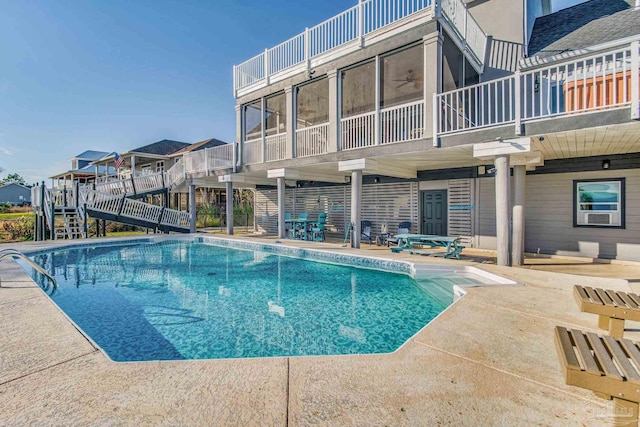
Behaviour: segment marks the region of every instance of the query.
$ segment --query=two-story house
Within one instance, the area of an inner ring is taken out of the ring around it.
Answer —
[[[385,224],[392,232],[399,221],[411,221],[411,232],[461,236],[467,246],[497,249],[499,264],[521,263],[524,251],[640,261],[640,223],[635,216],[639,179],[640,125],[638,121],[640,13],[637,0],[593,0],[550,14],[549,1],[539,0],[366,0],[234,67],[234,93],[237,103],[237,153],[233,170],[219,178],[228,185],[256,185],[256,222],[262,230],[284,236],[284,212],[328,213],[329,228],[342,233],[349,223],[354,227],[352,245],[358,247],[361,220],[371,220],[375,235]]]

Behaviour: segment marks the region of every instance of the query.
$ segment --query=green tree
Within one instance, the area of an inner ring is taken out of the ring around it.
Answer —
[[[10,174],[6,177],[0,181],[0,185],[8,184],[10,183],[14,183],[26,186],[27,185],[24,179],[19,174],[15,173],[11,174]],[[0,173],[2,171],[1,167],[0,169]]]

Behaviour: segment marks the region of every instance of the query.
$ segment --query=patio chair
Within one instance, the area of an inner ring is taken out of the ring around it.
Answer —
[[[611,336],[599,336],[592,332],[585,333],[576,329],[568,330],[564,327],[556,326],[555,331],[555,346],[567,384],[590,390],[607,399],[613,399],[614,405],[613,424],[617,426],[638,426],[638,410],[640,399],[640,351],[638,344],[626,339],[616,339]]]
[[[293,229],[295,239],[306,239],[307,230],[306,227],[307,223],[295,223],[294,230]],[[301,212],[300,214],[299,212],[297,219],[306,221],[309,215],[305,212]]]
[[[585,287],[577,285],[574,288],[574,296],[581,311],[596,314],[600,317],[598,324],[601,329],[608,329],[610,335],[618,339],[623,337],[625,320],[640,321],[640,295],[598,288]]]
[[[371,221],[366,220],[362,220],[364,221],[361,221],[361,239],[367,239],[370,246],[371,244]]]
[[[285,212],[285,216],[284,220],[285,224],[285,235],[288,239],[289,238],[293,237],[293,225],[291,221],[292,217],[290,212]]]
[[[396,234],[405,234],[409,233],[411,226],[411,222],[409,221],[402,221],[404,222],[400,222],[398,226],[398,230]],[[393,236],[389,236],[387,239],[387,246],[389,247],[391,243],[393,243],[397,244],[398,240],[396,236],[394,234]]]
[[[318,222],[312,225],[310,233],[311,233],[311,240],[316,241],[325,241],[325,231],[326,227],[327,213],[321,213],[318,217]]]

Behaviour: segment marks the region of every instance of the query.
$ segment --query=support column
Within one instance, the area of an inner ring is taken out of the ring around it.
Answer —
[[[438,111],[435,107],[434,94],[442,93],[442,48],[444,37],[438,32],[423,36],[424,65],[424,99],[425,103],[424,114],[424,128],[423,137],[428,138],[433,136],[433,145],[438,147],[439,143],[436,136],[437,126],[437,115]],[[432,70],[435,72],[426,72],[426,70]]]
[[[278,236],[281,240],[286,237],[285,216],[285,177],[277,177],[277,188],[278,210]]]
[[[134,177],[136,176],[136,160],[135,155],[131,155],[131,176]]]
[[[351,174],[351,216],[350,220],[353,226],[351,233],[351,248],[360,248],[361,226],[361,213],[362,179],[362,170],[354,170]]]
[[[189,187],[189,202],[190,224],[190,233],[196,233],[196,193],[195,189],[197,188],[192,183]]]
[[[230,182],[226,182],[226,219],[227,235],[233,235],[233,183],[229,181]]]
[[[338,152],[340,143],[339,140],[339,102],[338,87],[339,83],[337,77],[337,70],[332,70],[327,73],[329,89],[329,130],[327,152]]]
[[[510,221],[509,184],[510,174],[509,155],[500,155],[495,157],[495,166],[496,170],[495,175],[496,207],[496,225],[497,247],[497,265],[510,266],[509,254],[510,228]]]
[[[243,132],[243,117],[241,105],[235,105],[236,117],[236,141],[238,145],[238,148],[236,160],[236,165],[241,165],[244,161],[243,151],[244,153]]]
[[[526,165],[518,165],[513,167],[514,185],[513,220],[512,241],[512,265],[516,266],[520,266],[524,264],[525,229],[525,211],[526,189]]]
[[[289,159],[293,158],[294,148],[293,150],[294,132],[295,132],[294,123],[295,112],[294,110],[293,87],[289,86],[285,88],[285,112],[286,120],[286,149],[285,158]]]

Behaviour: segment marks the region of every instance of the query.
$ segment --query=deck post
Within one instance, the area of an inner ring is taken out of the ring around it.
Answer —
[[[514,185],[514,199],[512,211],[513,212],[512,249],[512,265],[516,266],[520,266],[524,264],[525,230],[525,211],[526,189],[526,165],[517,165],[513,167]]]
[[[278,211],[278,237],[281,239],[286,238],[285,210],[285,177],[277,177],[277,189]]]
[[[351,248],[360,248],[361,226],[361,209],[362,187],[362,177],[363,175],[362,170],[353,170],[351,173],[351,211],[350,220],[353,226],[351,233]]]
[[[327,72],[328,83],[329,87],[329,130],[327,151],[330,153],[340,151],[340,145],[341,143],[339,135],[339,122],[340,118],[339,107],[339,86],[338,71],[334,69]]]
[[[496,226],[497,248],[497,265],[510,266],[509,254],[510,228],[509,184],[510,174],[509,155],[499,155],[495,157],[495,166],[496,170],[495,175],[496,209]]]
[[[233,235],[233,182],[229,181],[226,184],[226,226],[228,235]]]
[[[286,142],[285,159],[293,159],[293,135],[295,131],[294,126],[294,113],[293,86],[286,86],[285,89],[285,114],[287,119],[286,122]]]
[[[444,38],[441,33],[437,32],[423,37],[424,64],[423,65],[425,71],[433,69],[435,63],[435,71],[431,73],[424,72],[423,98],[424,102],[424,114],[423,121],[424,125],[423,134],[424,137],[432,136],[433,140],[432,143],[434,147],[438,147],[439,143],[437,135],[438,114],[439,110],[437,99],[434,95],[442,93],[442,77],[441,73],[442,67],[442,49]]]
[[[190,233],[195,233],[196,231],[196,189],[194,184],[190,184],[188,188],[189,188],[189,202],[190,224]]]

